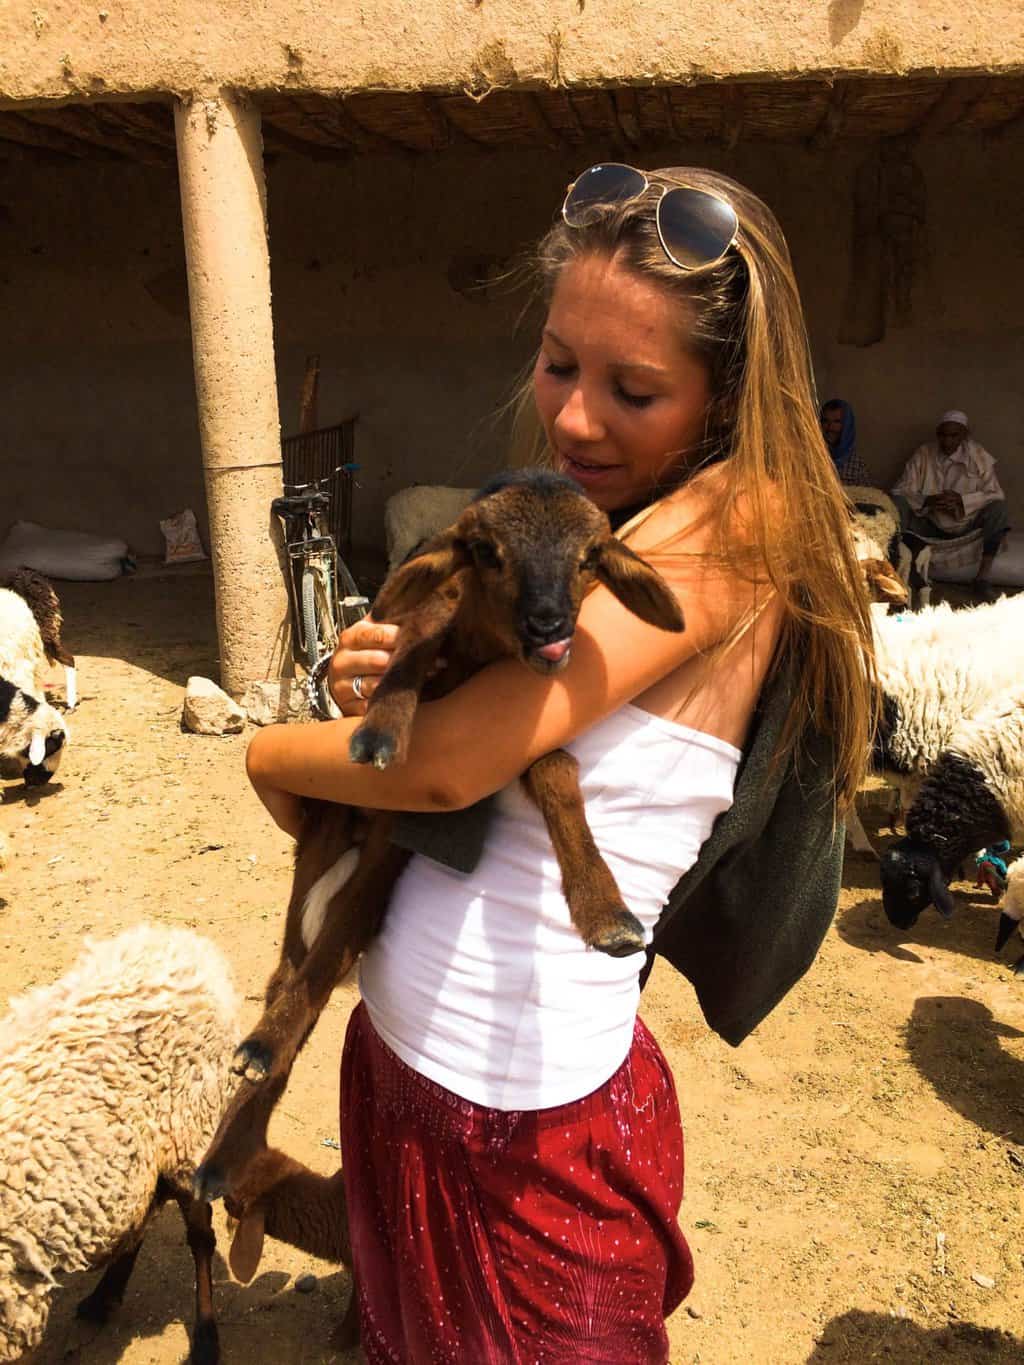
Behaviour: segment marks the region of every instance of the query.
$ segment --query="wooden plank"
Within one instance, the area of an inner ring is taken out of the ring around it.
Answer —
[[[738,84],[728,84],[722,87],[723,103],[723,113],[720,134],[721,139],[728,150],[733,150],[738,144],[742,135],[744,126],[744,94],[742,86]]]
[[[549,122],[535,93],[523,90],[519,96],[519,106],[523,120],[536,135],[539,144],[551,150],[559,150],[565,147],[565,140]]]
[[[120,160],[125,158],[112,151],[104,151],[91,144],[65,132],[21,115],[3,111],[0,115],[0,138],[13,143],[36,147],[80,159],[90,158]]]
[[[89,145],[143,164],[158,166],[169,166],[175,158],[169,149],[154,147],[151,143],[135,138],[131,133],[106,126],[93,109],[83,105],[69,105],[54,109],[35,109],[25,112],[25,117],[38,126],[43,126],[78,139]]]
[[[932,136],[952,129],[986,91],[988,87],[988,78],[979,77],[956,78],[947,82],[934,102],[917,124],[910,131],[920,137]]]
[[[612,95],[612,104],[617,122],[626,140],[634,147],[638,147],[643,141],[636,91],[628,87],[614,91]]]
[[[846,124],[851,94],[850,82],[838,79],[833,86],[823,115],[808,143],[811,150],[820,151],[830,147],[842,134]]]

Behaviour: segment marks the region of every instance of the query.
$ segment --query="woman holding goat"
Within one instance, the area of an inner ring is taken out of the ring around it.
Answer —
[[[538,461],[570,477],[672,588],[686,620],[682,634],[647,625],[599,585],[584,600],[567,665],[549,677],[501,660],[417,712],[407,762],[380,772],[341,757],[394,647],[394,627],[370,619],[344,632],[330,671],[332,690],[347,719],[315,727],[270,727],[249,748],[250,778],[279,825],[295,833],[302,795],[404,813],[398,837],[417,852],[399,881],[381,932],[365,955],[342,1065],[342,1146],[364,1347],[369,1361],[667,1361],[665,1320],[690,1290],[693,1262],[677,1220],[683,1185],[683,1138],[672,1075],[636,1010],[651,955],[659,951],[691,978],[711,1026],[738,1043],[808,967],[835,909],[843,827],[833,817],[853,797],[868,750],[874,708],[868,613],[850,543],[846,506],[820,435],[800,303],[783,237],[770,211],[746,189],[711,171],[596,165],[578,176],[537,256],[547,310],[531,384],[519,409]],[[588,824],[651,948],[619,957],[587,949],[572,929],[546,827],[516,780],[534,760],[563,746],[576,757]]]

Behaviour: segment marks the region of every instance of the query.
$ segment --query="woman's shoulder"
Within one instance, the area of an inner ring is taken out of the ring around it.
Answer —
[[[640,553],[672,550],[687,554],[747,552],[757,547],[760,541],[758,527],[784,513],[783,494],[773,481],[765,480],[755,492],[738,483],[723,462],[704,468],[684,484],[661,497],[626,529],[631,547]]]

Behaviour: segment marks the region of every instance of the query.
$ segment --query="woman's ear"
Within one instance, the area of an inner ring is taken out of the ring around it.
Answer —
[[[384,583],[373,604],[372,613],[374,619],[383,622],[390,622],[422,604],[435,589],[459,569],[468,565],[470,559],[465,540],[458,532],[458,524],[429,542],[423,549],[393,572]]]
[[[596,570],[597,577],[631,612],[650,624],[665,630],[680,632],[685,628],[683,613],[676,598],[660,575],[616,537],[609,537],[600,545]]]

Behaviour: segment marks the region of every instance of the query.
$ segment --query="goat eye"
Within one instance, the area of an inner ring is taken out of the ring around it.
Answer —
[[[476,562],[483,567],[496,569],[501,567],[501,559],[495,547],[490,542],[478,541],[472,544],[471,549]]]

